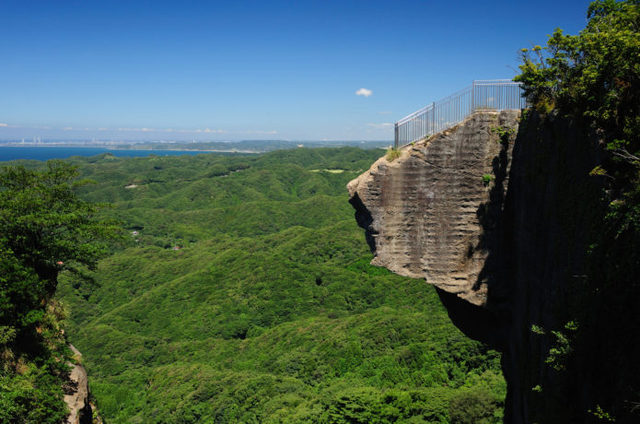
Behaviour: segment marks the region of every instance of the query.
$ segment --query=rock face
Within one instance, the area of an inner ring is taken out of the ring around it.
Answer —
[[[603,196],[607,177],[591,175],[591,170],[603,163],[603,154],[598,137],[583,124],[565,117],[550,115],[542,117],[531,111],[528,118],[521,123],[514,145],[508,189],[500,222],[501,230],[496,252],[500,283],[506,290],[500,302],[509,313],[500,319],[508,324],[503,351],[503,370],[509,386],[505,416],[513,423],[546,422],[598,422],[589,411],[597,405],[604,405],[608,397],[625,399],[624,390],[614,389],[610,381],[621,379],[616,374],[632,369],[628,364],[636,363],[633,349],[621,347],[621,337],[608,338],[618,322],[630,319],[624,314],[629,308],[608,300],[592,303],[590,307],[579,306],[589,288],[585,284],[589,271],[589,249],[594,233],[600,232],[606,212]],[[584,331],[572,344],[574,352],[562,372],[549,365],[550,351],[559,346],[554,330],[570,336],[564,325],[577,318]],[[597,317],[596,322],[608,322],[603,327],[584,321],[584,313],[592,314],[592,308],[609,308],[610,312]],[[627,420],[623,419],[625,412],[618,411],[616,422],[640,422],[638,415]],[[534,325],[547,331],[544,337],[531,330]],[[606,288],[600,288],[598,298],[605,299]],[[601,342],[606,347],[604,353],[598,353]],[[611,362],[618,364],[612,368],[602,364]],[[532,388],[543,388],[540,393]]]
[[[477,112],[457,126],[423,141],[404,147],[399,158],[391,161],[381,157],[368,171],[349,183],[350,202],[356,210],[356,218],[367,233],[367,239],[376,256],[371,264],[385,267],[400,275],[423,279],[443,291],[457,296],[476,306],[487,305],[492,271],[488,265],[488,255],[497,238],[495,225],[507,187],[512,145],[508,139],[517,131],[520,111]]]
[[[92,420],[92,409],[90,405],[89,398],[88,380],[86,371],[82,365],[78,364],[70,364],[72,368],[70,375],[70,381],[65,391],[64,401],[69,409],[70,413],[67,419],[67,424],[91,424]],[[81,353],[72,345],[69,346],[76,356],[81,357]]]
[[[372,263],[408,277],[422,278],[435,286],[455,325],[471,337],[487,343],[503,352],[502,365],[508,388],[505,410],[505,423],[552,422],[596,422],[592,411],[604,404],[616,409],[617,422],[640,422],[640,409],[634,407],[634,391],[617,383],[627,371],[636,376],[638,348],[630,344],[621,323],[637,319],[637,301],[617,298],[614,288],[599,290],[598,297],[588,292],[589,253],[594,234],[600,231],[607,209],[603,197],[607,177],[589,172],[604,161],[598,136],[585,125],[554,115],[540,116],[532,111],[520,122],[518,111],[478,112],[459,125],[425,141],[403,148],[400,157],[392,161],[381,158],[368,171],[347,185],[359,225],[366,229],[367,240],[375,255]],[[550,366],[550,352],[565,351],[564,362]],[[579,319],[582,332],[571,333],[566,324]],[[564,337],[576,337],[572,344],[561,344]],[[599,301],[608,289],[609,297]],[[598,310],[608,311],[598,316]]]

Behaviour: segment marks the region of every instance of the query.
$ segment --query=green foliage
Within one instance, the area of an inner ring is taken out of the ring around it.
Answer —
[[[74,190],[83,183],[72,182],[78,174],[74,168],[62,162],[48,162],[44,170],[29,170],[22,166],[4,167],[0,170],[0,412],[0,423],[60,423],[67,415],[62,388],[68,373],[67,362],[70,358],[60,323],[64,316],[64,311],[57,301],[51,299],[56,289],[58,273],[64,269],[72,270],[76,264],[94,266],[100,256],[106,253],[106,244],[100,242],[113,234],[113,228],[94,217],[98,207],[78,198]]]
[[[499,400],[489,392],[482,390],[471,390],[467,391],[463,391],[456,395],[450,402],[450,416],[452,424],[481,424],[498,423],[502,422],[502,416],[496,413]]]
[[[557,330],[552,330],[551,333],[554,337],[553,343],[544,362],[557,371],[564,371],[566,368],[566,364],[573,350],[572,344],[575,337],[575,333],[578,329],[578,324],[574,321],[569,321],[564,326],[563,331]],[[542,336],[547,335],[547,331],[543,328],[537,325],[532,325],[531,330],[534,334]]]
[[[115,234],[115,226],[94,218],[98,206],[79,199],[74,190],[86,182],[72,182],[78,175],[77,169],[60,161],[49,161],[43,171],[29,170],[22,166],[5,167],[0,170],[0,267],[0,325],[16,327],[19,336],[23,330],[31,330],[43,320],[46,302],[55,293],[58,273],[64,269],[73,269],[76,264],[94,267],[98,259],[108,251],[105,240]]]
[[[589,174],[591,176],[608,176],[605,169],[600,165],[598,165],[591,170]]]
[[[67,415],[66,407],[62,402],[63,393],[62,388],[62,381],[59,375],[52,373],[47,366],[38,366],[32,363],[26,369],[19,373],[0,372],[0,422],[5,423],[56,424],[63,422]]]
[[[495,178],[494,175],[490,174],[484,174],[482,177],[483,184],[486,186],[488,186],[494,179]]]
[[[587,411],[601,421],[606,422],[615,422],[616,420],[607,412],[602,409],[600,405],[596,405],[596,409]]]
[[[98,407],[109,422],[171,423],[208,422],[324,423],[341,422],[450,422],[450,403],[457,393],[472,391],[490,393],[495,402],[482,404],[499,416],[506,390],[497,353],[465,337],[451,323],[434,290],[423,281],[403,278],[369,264],[372,258],[344,194],[344,186],[377,159],[380,152],[349,149],[299,149],[256,156],[199,156],[137,159],[76,159],[80,171],[97,182],[82,191],[84,198],[115,203],[102,215],[122,220],[131,233],[126,246],[99,262],[96,271],[85,271],[94,281],[93,285],[80,284],[74,274],[62,273],[59,295],[72,310],[67,329],[75,345],[83,352]],[[243,169],[219,176],[219,169],[234,169],[241,163]],[[138,188],[124,188],[136,182]]]
[[[573,351],[572,343],[575,333],[578,328],[577,324],[573,321],[572,321],[564,325],[564,331],[553,330],[551,332],[555,339],[553,346],[550,349],[547,357],[544,362],[557,371],[562,371],[566,369],[566,363],[570,355]]]
[[[499,137],[501,143],[507,143],[509,140],[511,136],[515,134],[515,129],[510,127],[500,126],[496,127],[492,127],[490,132],[497,134]]]
[[[535,334],[540,335],[545,335],[546,333],[546,331],[541,327],[537,325],[533,324],[531,327],[531,331]]]
[[[98,209],[96,205],[80,199],[76,194],[75,190],[87,181],[71,181],[79,175],[76,169],[62,161],[49,161],[45,171],[33,171],[21,166],[13,167],[5,167],[0,170],[0,230],[2,246],[22,264],[36,273],[39,278],[47,283],[47,294],[51,295],[55,290],[55,281],[59,271],[76,263],[94,266],[98,258],[107,253],[107,245],[102,241],[113,234],[114,227],[105,222],[97,221],[93,218]]]
[[[521,73],[515,79],[524,83],[525,94],[538,111],[546,113],[555,108],[564,114],[585,119],[602,135],[607,146],[620,160],[637,163],[640,146],[640,104],[637,100],[640,96],[640,3],[636,0],[600,0],[592,2],[587,12],[588,20],[586,28],[575,36],[565,34],[558,28],[549,39],[545,47],[536,46],[531,49],[522,49]]]

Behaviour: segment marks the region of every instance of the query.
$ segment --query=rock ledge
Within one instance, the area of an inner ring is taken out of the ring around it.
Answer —
[[[486,111],[476,112],[459,125],[402,149],[400,157],[390,162],[384,157],[375,162],[369,170],[348,184],[350,202],[356,210],[356,220],[366,230],[367,240],[375,256],[371,264],[385,267],[398,274],[415,278],[425,278],[426,282],[479,306],[486,306],[489,280],[486,265],[490,245],[495,242],[495,219],[499,217],[507,187],[512,145],[510,138],[517,133],[520,111]]]

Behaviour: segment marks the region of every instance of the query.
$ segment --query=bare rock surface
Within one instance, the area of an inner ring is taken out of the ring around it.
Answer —
[[[511,155],[510,135],[517,132],[520,111],[482,111],[475,113],[458,125],[425,140],[402,148],[400,157],[390,161],[384,157],[375,162],[369,170],[348,184],[350,203],[355,207],[358,223],[366,230],[368,242],[375,255],[372,264],[385,267],[398,274],[416,278],[425,278],[426,282],[478,306],[486,306],[489,280],[486,274],[489,245],[494,242],[495,217],[501,212],[492,209],[500,208],[506,191]]]
[[[70,375],[70,381],[64,396],[64,400],[70,412],[66,422],[69,424],[83,424],[92,422],[92,418],[91,407],[89,401],[89,396],[88,379],[86,371],[80,363],[70,364],[72,368]],[[79,359],[82,355],[73,345],[69,345],[71,349]]]

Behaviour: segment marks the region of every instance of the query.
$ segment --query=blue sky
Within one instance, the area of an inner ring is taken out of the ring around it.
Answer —
[[[390,123],[423,106],[468,85],[474,79],[511,78],[516,74],[519,48],[543,43],[556,26],[574,34],[585,26],[588,1],[401,1],[241,1],[57,1],[1,0],[0,9],[0,139],[38,136],[52,138],[228,140],[249,139],[334,140],[384,140],[393,138]],[[371,91],[369,96],[355,95],[361,87]]]

